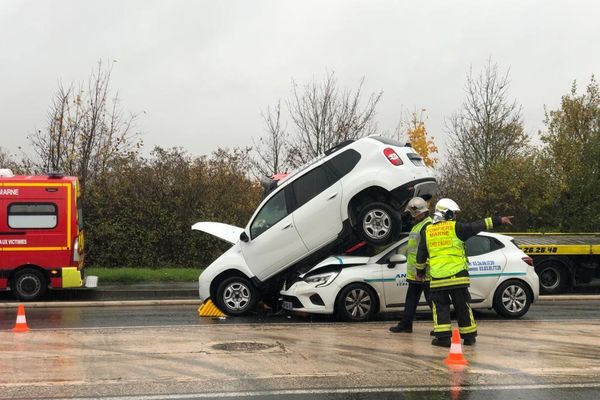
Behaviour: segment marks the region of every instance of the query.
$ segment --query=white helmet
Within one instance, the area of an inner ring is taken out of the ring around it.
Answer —
[[[435,207],[434,217],[433,222],[435,223],[437,222],[451,220],[455,218],[455,213],[461,210],[458,205],[452,200],[447,198],[443,198],[438,201]]]
[[[421,214],[429,211],[428,205],[426,201],[420,197],[413,197],[408,203],[404,211],[411,213],[409,214],[414,218]]]

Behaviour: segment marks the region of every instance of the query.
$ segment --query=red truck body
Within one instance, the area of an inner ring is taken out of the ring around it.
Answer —
[[[82,218],[79,199],[80,191],[78,179],[72,176],[53,175],[43,176],[15,176],[8,170],[0,170],[0,229],[0,290],[10,288],[20,300],[36,300],[44,296],[48,288],[82,287],[83,251],[83,241]]]

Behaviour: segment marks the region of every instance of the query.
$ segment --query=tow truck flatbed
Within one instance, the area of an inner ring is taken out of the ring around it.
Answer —
[[[540,289],[542,293],[561,293],[580,283],[588,283],[595,278],[600,278],[600,233],[505,233],[514,238],[515,244],[525,253],[532,257],[537,272],[540,278]]]

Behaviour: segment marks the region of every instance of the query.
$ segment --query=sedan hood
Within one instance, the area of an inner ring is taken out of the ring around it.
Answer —
[[[234,244],[238,242],[241,234],[244,230],[242,228],[222,223],[214,222],[198,222],[191,226],[192,230],[197,230],[205,232],[217,237],[230,243]]]
[[[325,267],[329,267],[333,265],[338,265],[342,267],[346,266],[355,265],[363,265],[367,263],[370,257],[348,256],[341,256],[332,256],[325,259],[312,268],[303,275],[305,275]]]

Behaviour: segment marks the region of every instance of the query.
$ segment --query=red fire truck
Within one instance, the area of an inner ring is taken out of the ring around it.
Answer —
[[[70,288],[82,286],[83,251],[83,242],[82,217],[79,198],[81,193],[77,177],[52,174],[45,176],[15,176],[9,169],[0,169],[0,290],[10,288],[17,298],[24,301],[36,300],[42,298],[49,288]]]

